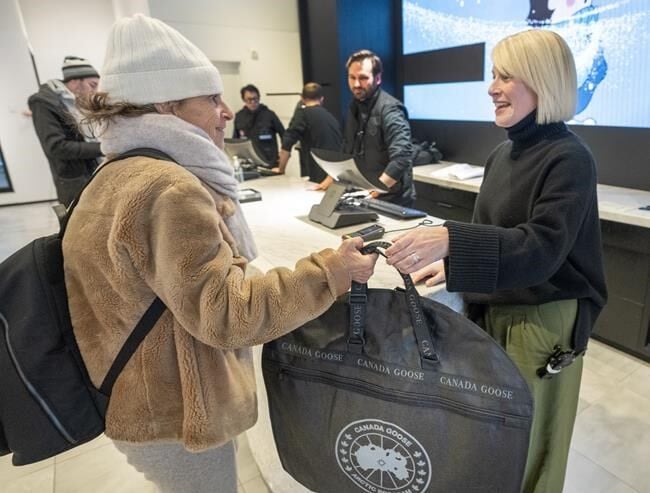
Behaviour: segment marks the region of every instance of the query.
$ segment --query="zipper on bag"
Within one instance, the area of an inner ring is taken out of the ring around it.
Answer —
[[[467,416],[485,421],[499,422],[503,424],[525,421],[528,417],[513,414],[490,411],[458,402],[447,398],[402,391],[395,389],[387,389],[378,385],[357,379],[333,374],[327,372],[297,368],[287,364],[266,360],[279,369],[280,380],[286,375],[300,380],[331,385],[335,384],[341,388],[353,391],[371,397],[409,405],[415,405],[419,407],[427,407],[433,404],[439,407],[448,409]]]
[[[11,345],[9,329],[9,325],[5,317],[0,312],[0,321],[4,327],[6,348],[16,372],[28,391],[48,418],[66,441],[72,444],[78,443],[66,429],[54,411],[47,402],[40,394],[33,384],[29,381],[22,368]]]

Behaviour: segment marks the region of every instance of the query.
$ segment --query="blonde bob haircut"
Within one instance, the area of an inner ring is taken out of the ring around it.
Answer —
[[[537,123],[542,124],[570,120],[575,114],[577,95],[577,79],[574,59],[570,49],[562,37],[552,31],[537,29],[520,32],[507,37],[498,42],[492,53],[493,69],[501,77],[519,79],[537,95]]]

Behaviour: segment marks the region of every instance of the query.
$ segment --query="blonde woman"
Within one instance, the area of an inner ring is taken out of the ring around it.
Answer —
[[[387,251],[390,263],[430,285],[446,280],[448,290],[462,292],[468,305],[468,315],[491,334],[505,349],[515,362],[528,382],[535,398],[535,412],[523,488],[524,492],[561,492],[576,413],[582,369],[582,356],[595,321],[606,300],[600,229],[596,193],[596,169],[591,153],[578,137],[568,130],[564,122],[573,116],[576,105],[576,73],[573,57],[566,43],[559,35],[547,30],[530,30],[507,37],[498,43],[492,52],[493,80],[488,91],[494,105],[495,124],[507,131],[508,139],[493,150],[486,163],[484,179],[476,204],[471,224],[449,221],[439,228],[420,228],[399,237]],[[553,376],[543,370],[557,346],[563,354],[562,363],[550,365],[554,372],[562,365],[573,362]]]

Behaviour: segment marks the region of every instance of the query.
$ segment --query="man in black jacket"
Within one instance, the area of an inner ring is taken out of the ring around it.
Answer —
[[[370,50],[361,50],[351,55],[346,64],[349,87],[354,97],[350,105],[344,128],[344,152],[353,155],[358,167],[367,179],[382,189],[388,189],[387,193],[375,194],[377,198],[409,207],[415,203],[412,162],[413,150],[407,112],[402,103],[385,92],[380,88],[382,77],[382,64],[380,58]]]
[[[292,119],[282,139],[282,148],[280,152],[279,165],[273,170],[284,174],[292,148],[299,140],[301,145],[301,154],[306,156],[307,168],[306,173],[311,181],[319,184],[317,189],[326,189],[331,180],[325,172],[315,161],[311,155],[311,148],[340,151],[342,143],[340,124],[333,115],[321,105],[324,99],[322,87],[318,83],[310,82],[303,87],[301,98],[301,104],[295,111]]]
[[[244,103],[244,107],[236,113],[234,124],[234,138],[249,138],[261,158],[272,168],[278,164],[278,147],[276,135],[283,137],[285,129],[276,114],[266,106],[260,103],[260,93],[256,86],[249,84],[240,90],[241,97]]]
[[[88,61],[77,57],[65,57],[62,68],[63,80],[53,79],[40,86],[39,91],[31,96],[28,100],[36,132],[49,163],[59,202],[67,207],[84,185],[97,166],[102,155],[99,144],[84,136],[79,125],[81,117],[75,103],[77,97],[85,97],[94,93],[98,87],[99,75]]]

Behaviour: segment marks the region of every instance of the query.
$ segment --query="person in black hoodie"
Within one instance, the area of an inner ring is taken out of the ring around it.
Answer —
[[[63,80],[53,79],[41,85],[38,92],[29,97],[28,104],[31,111],[34,127],[44,152],[48,159],[59,202],[67,207],[84,185],[97,166],[102,155],[100,144],[82,133],[81,117],[75,104],[76,98],[92,95],[97,90],[99,75],[86,59],[69,56],[64,59],[62,70]]]
[[[363,175],[380,190],[388,190],[387,193],[372,193],[376,198],[408,207],[414,206],[416,193],[413,181],[413,149],[407,112],[402,103],[381,89],[382,75],[382,62],[376,54],[368,50],[360,50],[350,56],[346,64],[349,87],[353,95],[345,122],[343,135],[344,139],[343,152],[353,155],[356,163]]]
[[[285,129],[277,115],[265,105],[260,103],[260,93],[256,86],[250,84],[243,87],[240,91],[241,97],[244,103],[244,107],[236,113],[234,124],[234,138],[250,138],[256,150],[262,159],[271,167],[277,166],[279,156],[278,151],[277,135],[282,139]]]
[[[606,301],[607,293],[604,275],[600,226],[598,211],[596,166],[590,150],[563,122],[573,117],[576,107],[577,88],[575,64],[570,49],[560,36],[549,30],[529,30],[507,37],[496,45],[492,54],[494,79],[488,90],[495,108],[495,124],[507,130],[508,140],[499,145],[489,156],[471,224],[448,221],[441,227],[416,229],[398,237],[387,251],[388,263],[413,276],[414,281],[428,278],[428,286],[446,279],[448,291],[463,292],[468,308],[468,316],[484,328],[504,347],[528,382],[535,400],[535,410],[522,492],[562,492],[571,437],[576,415],[582,368],[582,357],[595,321]]]

